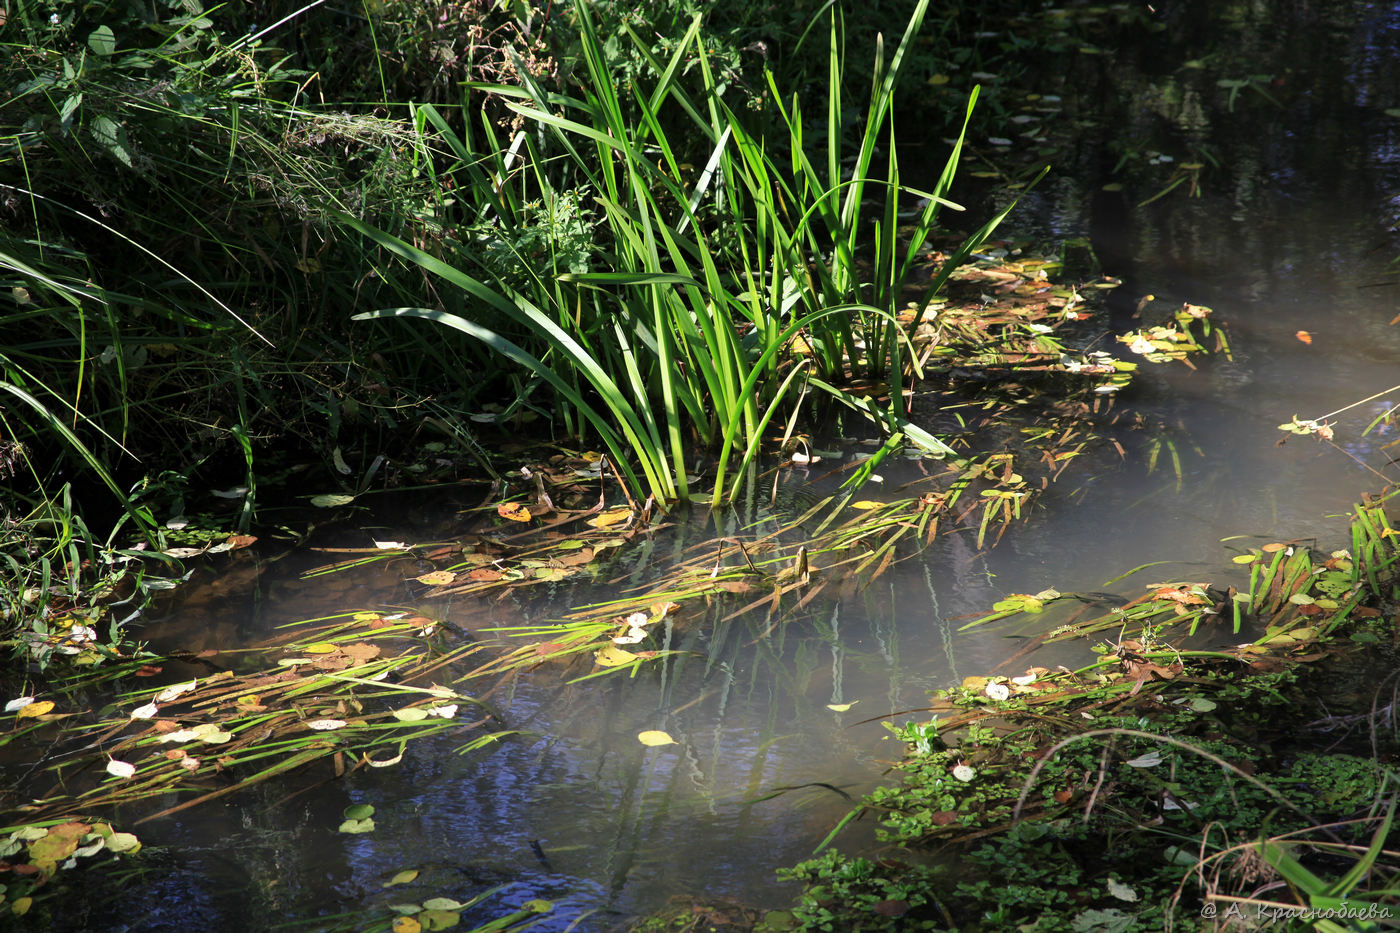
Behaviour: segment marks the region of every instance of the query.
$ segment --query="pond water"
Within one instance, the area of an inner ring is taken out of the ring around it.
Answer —
[[[142,827],[148,846],[167,846],[142,884],[124,893],[120,929],[177,929],[195,915],[204,929],[256,929],[370,907],[504,887],[466,920],[482,922],[537,897],[557,905],[537,930],[605,930],[678,896],[782,907],[793,893],[776,883],[773,869],[804,859],[860,795],[876,785],[901,749],[874,718],[927,705],[927,692],[994,669],[1020,647],[1004,630],[956,631],[1006,593],[1105,589],[1133,597],[1157,579],[1233,582],[1230,548],[1308,537],[1342,546],[1342,515],[1363,491],[1382,486],[1388,431],[1361,432],[1388,402],[1368,402],[1333,417],[1339,449],[1277,430],[1294,415],[1314,419],[1393,385],[1400,356],[1393,228],[1400,184],[1399,82],[1400,12],[1378,4],[1164,5],[1165,32],[1138,27],[1046,81],[1047,119],[1074,127],[1048,156],[1057,169],[1017,210],[1017,229],[1051,241],[1089,234],[1105,269],[1125,282],[1113,299],[1114,322],[1123,326],[1140,296],[1211,306],[1229,334],[1235,358],[1198,361],[1197,368],[1149,366],[1117,403],[1164,427],[1180,455],[1179,477],[1164,453],[1155,472],[1146,470],[1147,433],[1122,430],[1123,457],[1107,442],[1079,460],[995,549],[979,554],[968,535],[943,536],[921,557],[896,565],[864,592],[816,602],[769,634],[767,618],[704,621],[685,637],[692,652],[631,679],[618,675],[571,685],[548,673],[517,678],[490,697],[517,736],[488,757],[453,754],[460,739],[418,744],[399,766],[328,783],[281,803],[287,786],[210,805]],[[326,556],[297,553],[213,589],[192,589],[151,637],[190,648],[260,641],[281,624],[351,608],[402,605],[411,598],[403,564],[304,580],[298,574]],[[543,621],[616,592],[559,588],[555,600],[464,600],[427,607],[468,630]],[[434,535],[455,506],[440,499],[367,517],[377,537]],[[376,806],[376,832],[355,836],[335,832],[345,806],[362,801]],[[1191,162],[1202,163],[1199,198],[1183,187],[1140,207]],[[643,729],[665,729],[679,744],[647,749],[635,737]],[[421,870],[414,884],[386,891],[382,882],[406,867]],[[840,837],[848,849],[870,843],[869,828],[857,824]],[[1105,581],[1139,564],[1172,560],[1107,587]],[[1018,137],[1008,158],[1020,158],[1038,144]],[[1073,646],[1062,657],[1087,659],[1087,646]],[[346,534],[340,543],[367,544],[367,534]],[[1231,106],[1229,80],[1246,80]]]

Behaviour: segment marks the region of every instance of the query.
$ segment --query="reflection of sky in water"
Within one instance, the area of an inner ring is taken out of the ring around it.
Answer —
[[[1106,446],[1084,455],[995,550],[979,555],[967,533],[940,538],[922,557],[896,565],[864,592],[816,602],[766,635],[769,619],[694,619],[676,635],[689,654],[629,680],[624,674],[567,686],[543,672],[492,694],[507,727],[527,732],[485,758],[454,755],[455,740],[420,744],[396,768],[363,772],[273,806],[287,788],[216,804],[146,829],[143,837],[172,844],[177,872],[156,872],[130,904],[151,919],[148,929],[177,929],[176,916],[222,917],[231,931],[245,918],[299,917],[442,896],[463,899],[499,883],[508,887],[471,919],[478,923],[538,896],[561,905],[550,931],[596,909],[577,929],[603,929],[630,911],[654,908],[680,893],[778,905],[788,894],[774,885],[773,868],[803,859],[849,806],[822,781],[857,796],[871,786],[900,749],[865,719],[925,705],[928,691],[998,668],[1037,628],[1018,625],[956,631],[1009,592],[1110,590],[1132,598],[1160,580],[1240,581],[1230,549],[1316,535],[1323,546],[1344,544],[1342,513],[1381,480],[1335,449],[1277,431],[1290,417],[1315,418],[1396,383],[1400,338],[1377,211],[1393,188],[1394,141],[1382,133],[1363,173],[1334,171],[1297,126],[1270,135],[1245,122],[1237,158],[1224,158],[1223,179],[1199,199],[1165,198],[1135,215],[1133,226],[1095,231],[1125,242],[1132,256],[1120,302],[1129,308],[1142,294],[1212,306],[1235,346],[1235,361],[1203,360],[1196,369],[1149,367],[1118,403],[1164,426],[1181,459],[1180,490],[1165,448],[1153,474],[1145,469],[1149,435],[1120,431],[1127,462]],[[192,602],[177,639],[233,645],[300,617],[407,601],[406,567],[386,564],[305,583],[275,564],[251,596]],[[513,600],[448,604],[443,611],[467,629],[545,621],[580,603],[617,595],[558,588],[558,604]],[[1337,415],[1334,428],[1341,448],[1383,472],[1393,427],[1360,433],[1387,406],[1382,400]],[[1085,188],[1050,178],[1019,217],[1047,222],[1060,235],[1083,233]],[[355,801],[375,804],[377,832],[356,838],[334,832],[343,808]],[[1016,662],[1084,664],[1089,646],[1079,643]],[[1394,65],[1381,57],[1360,65],[1368,82],[1394,85]],[[648,750],[635,740],[643,729],[664,729],[681,744]],[[423,871],[418,883],[385,891],[381,882],[408,866]],[[1108,587],[1104,581],[1142,563],[1172,560]],[[1238,119],[1281,121],[1272,111],[1253,110]],[[833,713],[826,704],[853,701],[851,712]],[[800,786],[773,799],[754,802],[777,788]]]

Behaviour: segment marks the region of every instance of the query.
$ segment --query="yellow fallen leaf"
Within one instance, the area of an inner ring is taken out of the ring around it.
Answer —
[[[885,503],[873,500],[861,500],[850,504],[852,508],[860,510],[872,510],[882,507]]]
[[[448,585],[454,581],[456,576],[454,572],[443,570],[436,570],[421,575],[415,578],[419,582],[429,585],[434,586]]]
[[[422,926],[415,918],[406,916],[401,916],[394,919],[391,926],[392,933],[420,933]]]
[[[638,740],[643,744],[649,746],[662,746],[672,744],[677,744],[673,738],[664,731],[654,730],[649,730],[638,733]]]
[[[827,708],[834,711],[843,712],[850,710],[858,701],[853,701],[848,703],[834,704],[828,704]]]
[[[632,510],[628,507],[619,507],[604,511],[587,520],[586,524],[600,528],[607,528],[628,521],[632,516]]]
[[[338,646],[332,643],[325,642],[315,643],[304,648],[304,652],[308,654],[330,654],[336,651]]]
[[[605,667],[621,666],[632,662],[638,659],[638,655],[609,644],[595,653],[595,659],[598,664]]]
[[[49,700],[40,700],[27,705],[20,708],[16,714],[16,718],[38,717],[49,713],[55,706],[54,702]]]
[[[419,870],[403,870],[396,873],[389,881],[382,883],[382,888],[387,888],[398,885],[410,883],[416,879],[419,874]]]
[[[531,514],[528,508],[520,502],[506,502],[498,505],[497,511],[500,516],[512,521],[523,522],[527,522],[531,520]]]

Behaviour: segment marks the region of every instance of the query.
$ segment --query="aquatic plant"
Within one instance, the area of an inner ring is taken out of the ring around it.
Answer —
[[[1400,868],[1390,843],[1395,805],[1395,772],[1384,760],[1396,741],[1378,697],[1354,717],[1372,731],[1341,752],[1346,736],[1313,743],[1296,709],[1331,676],[1326,670],[1347,647],[1394,639],[1394,625],[1378,608],[1393,596],[1397,549],[1382,507],[1387,497],[1358,504],[1351,521],[1354,550],[1315,564],[1304,547],[1281,544],[1242,555],[1256,570],[1242,601],[1263,633],[1252,643],[1207,651],[1183,649],[1172,639],[1223,620],[1224,593],[1202,585],[1163,585],[1105,617],[1055,629],[1051,638],[1092,636],[1113,629],[1119,638],[1095,646],[1102,660],[1075,671],[1030,667],[1023,675],[974,677],[938,694],[929,714],[889,727],[906,745],[903,786],[878,789],[831,832],[822,850],[855,818],[877,815],[886,847],[879,862],[826,852],[783,874],[807,886],[797,905],[770,929],[944,929],[975,921],[1006,928],[1049,919],[1077,928],[1213,929],[1233,917],[1307,917],[1321,929],[1377,929],[1393,921]],[[1009,597],[997,612],[1037,616],[1067,595],[1051,592]],[[955,845],[957,859],[924,866],[917,850]],[[1332,729],[1331,716],[1311,728]]]
[[[582,50],[589,77],[575,98],[552,93],[527,78],[518,87],[490,86],[533,130],[519,129],[504,146],[486,121],[473,137],[458,137],[434,109],[422,108],[419,126],[434,128],[457,159],[449,170],[469,179],[466,197],[481,218],[515,233],[502,238],[506,249],[517,249],[533,203],[553,211],[583,189],[595,203],[598,251],[584,271],[570,267],[568,250],[536,258],[518,252],[514,276],[463,249],[451,262],[347,216],[346,221],[395,256],[414,262],[469,296],[482,309],[469,317],[422,307],[363,312],[356,318],[419,317],[447,325],[486,344],[553,388],[563,424],[596,433],[628,480],[663,503],[691,498],[692,458],[718,447],[712,498],[717,504],[737,491],[771,421],[815,387],[884,427],[894,439],[876,460],[907,442],[947,454],[946,444],[908,421],[899,403],[903,379],[919,367],[897,313],[956,173],[960,139],[933,191],[913,192],[900,183],[890,111],[902,65],[928,5],[920,3],[887,64],[877,58],[877,77],[850,173],[843,166],[844,115],[839,93],[829,93],[823,169],[810,162],[801,110],[779,108],[787,138],[774,141],[750,135],[743,115],[730,108],[699,36],[699,16],[668,59],[655,61],[656,86],[623,96],[610,80],[609,58],[586,7],[577,8]],[[991,218],[941,266],[927,291],[933,293],[1005,216],[1009,206]],[[854,375],[889,380],[887,404],[851,394],[843,385]],[[679,138],[698,134],[709,146],[703,169],[681,163]],[[840,35],[832,18],[828,87],[841,87]],[[902,229],[898,213],[902,193],[924,199],[913,224]],[[861,211],[873,188],[883,210],[871,236]],[[885,145],[885,165],[874,165],[878,145]],[[693,90],[682,79],[688,70],[699,76]]]

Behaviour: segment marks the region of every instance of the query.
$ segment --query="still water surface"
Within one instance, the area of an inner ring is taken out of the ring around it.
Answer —
[[[708,624],[687,636],[695,653],[631,680],[616,676],[569,686],[546,673],[520,679],[493,697],[508,727],[525,733],[486,758],[457,756],[452,741],[419,744],[396,768],[357,774],[272,807],[287,787],[208,806],[145,829],[147,844],[166,845],[169,870],[153,871],[124,907],[129,929],[175,929],[192,915],[209,929],[242,930],[436,896],[464,899],[495,884],[505,888],[469,919],[479,923],[537,897],[555,902],[557,911],[539,929],[604,930],[680,895],[780,907],[791,897],[773,871],[806,857],[857,797],[875,785],[900,749],[871,718],[920,707],[929,691],[995,668],[1020,646],[1005,630],[956,631],[1006,593],[1106,589],[1131,597],[1158,579],[1233,582],[1230,548],[1311,536],[1340,547],[1343,525],[1336,517],[1381,480],[1337,449],[1277,431],[1291,417],[1315,418],[1392,385],[1400,366],[1391,197],[1400,189],[1400,121],[1383,112],[1400,104],[1394,63],[1374,50],[1397,47],[1395,12],[1353,3],[1312,41],[1342,43],[1348,54],[1299,53],[1296,37],[1274,49],[1248,43],[1236,68],[1287,77],[1274,87],[1278,107],[1243,98],[1230,110],[1215,81],[1230,70],[1176,70],[1203,50],[1174,31],[1122,41],[1116,58],[1049,83],[1075,115],[1102,115],[1053,155],[1061,171],[1025,200],[1016,217],[1022,231],[1052,241],[1090,234],[1108,273],[1122,277],[1113,317],[1121,325],[1141,295],[1209,305],[1230,335],[1235,359],[1206,359],[1195,369],[1149,367],[1119,402],[1165,426],[1182,459],[1179,480],[1166,458],[1149,474],[1142,433],[1122,434],[1126,460],[1107,444],[1080,460],[995,550],[977,554],[969,536],[942,537],[923,556],[897,565],[862,594],[815,604],[765,639],[763,619]],[[226,586],[215,599],[192,592],[163,635],[187,647],[197,631],[217,645],[258,641],[280,624],[347,609],[405,603],[404,568],[378,565],[353,580],[301,579],[296,556],[267,567],[247,587]],[[1170,175],[1130,171],[1125,191],[1102,192],[1124,137],[1144,151],[1208,145],[1219,166],[1203,176],[1200,198],[1183,189],[1138,208]],[[426,607],[471,630],[557,618],[573,605],[613,595],[572,590],[558,602],[460,602]],[[1384,473],[1387,431],[1361,432],[1387,403],[1380,399],[1334,417],[1339,445]],[[358,837],[335,832],[344,806],[373,803],[378,830]],[[397,512],[373,517],[379,537],[416,538],[424,529]],[[650,750],[636,741],[643,729],[666,729],[680,744]],[[1154,102],[1194,95],[1205,101],[1192,119]],[[423,872],[412,886],[385,891],[381,883],[404,867]],[[1105,581],[1138,564],[1174,560],[1105,588]],[[1222,45],[1251,24],[1215,23]],[[870,843],[867,827],[842,836],[848,849]],[[1088,658],[1084,645],[1062,659]]]

